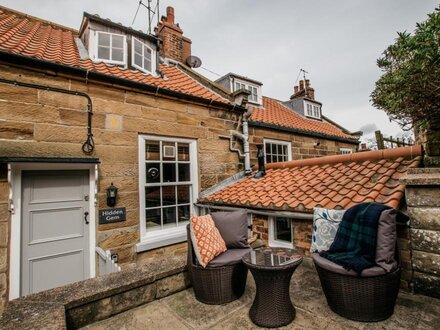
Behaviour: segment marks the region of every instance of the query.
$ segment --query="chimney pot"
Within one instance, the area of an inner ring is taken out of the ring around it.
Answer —
[[[300,91],[304,90],[304,80],[300,80],[299,83],[299,89]]]
[[[170,22],[168,23],[174,24],[174,8],[172,6],[168,6],[166,10],[167,14],[167,22]]]
[[[298,86],[294,86],[294,93],[297,93],[299,88]]]
[[[306,79],[305,82],[306,87],[310,87],[310,80],[308,79]]]

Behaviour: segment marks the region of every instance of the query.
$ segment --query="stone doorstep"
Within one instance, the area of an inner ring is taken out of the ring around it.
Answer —
[[[22,297],[9,302],[4,313],[0,319],[0,329],[38,329],[44,325],[44,329],[54,329],[77,328],[103,319],[120,312],[185,289],[190,286],[186,269],[186,256],[183,255],[166,259],[157,260],[143,266],[134,268],[74,283]],[[73,316],[76,321],[71,321]]]

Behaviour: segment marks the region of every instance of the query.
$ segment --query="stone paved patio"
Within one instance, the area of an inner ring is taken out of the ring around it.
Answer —
[[[195,298],[192,288],[117,315],[106,320],[90,325],[86,329],[102,330],[137,329],[251,329],[259,328],[249,320],[248,311],[253,299],[255,291],[255,285],[252,277],[249,273],[246,291],[242,299],[220,306],[206,305],[198,302]],[[381,322],[373,323],[363,323],[346,320],[331,311],[327,305],[316,272],[313,267],[303,263],[294,274],[291,284],[291,296],[297,312],[296,319],[284,329],[398,329],[439,329],[440,323],[440,300],[423,296],[400,292],[394,314],[390,319]]]

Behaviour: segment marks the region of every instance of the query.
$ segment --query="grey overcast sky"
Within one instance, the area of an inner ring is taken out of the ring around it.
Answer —
[[[376,64],[376,60],[387,46],[394,42],[398,31],[413,31],[417,22],[426,21],[427,15],[439,5],[438,0],[333,0],[278,0],[274,1],[252,0],[160,0],[160,14],[165,16],[166,6],[174,6],[176,20],[184,31],[184,35],[192,39],[192,53],[202,59],[202,67],[210,70],[198,69],[200,73],[214,80],[219,77],[213,73],[222,75],[232,72],[263,82],[263,94],[281,100],[288,100],[301,67],[309,72],[307,76],[315,90],[316,99],[323,103],[323,114],[352,131],[363,129],[368,137],[376,128],[393,137],[401,131],[397,124],[390,123],[385,113],[374,108],[370,101],[370,94],[381,73]],[[73,28],[79,28],[84,11],[131,26],[139,0],[61,0],[0,0],[1,5]],[[147,31],[147,13],[145,8],[141,7],[133,27]]]

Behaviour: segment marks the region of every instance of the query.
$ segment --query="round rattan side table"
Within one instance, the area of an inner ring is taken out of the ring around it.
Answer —
[[[291,278],[295,270],[303,259],[295,250],[284,248],[266,248],[258,250],[253,250],[241,259],[251,272],[255,280],[256,286],[256,293],[254,301],[249,312],[249,317],[256,325],[270,328],[283,326],[291,323],[294,319],[296,314],[295,309],[291,301],[289,291]]]

